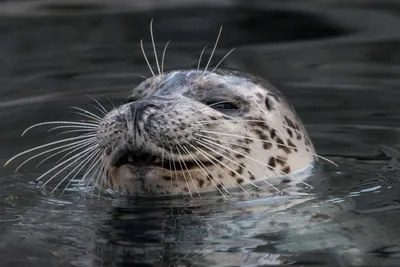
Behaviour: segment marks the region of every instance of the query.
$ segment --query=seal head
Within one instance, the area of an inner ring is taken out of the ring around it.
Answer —
[[[233,188],[242,188],[247,184],[255,185],[260,181],[268,181],[270,177],[289,176],[291,172],[302,169],[316,160],[314,148],[302,123],[291,106],[280,92],[267,81],[255,76],[237,71],[219,69],[215,71],[182,70],[173,71],[147,79],[133,89],[126,103],[108,112],[101,121],[97,130],[97,140],[99,147],[104,150],[104,180],[106,187],[119,191],[127,195],[175,194],[180,193],[193,194],[217,190],[223,194]]]

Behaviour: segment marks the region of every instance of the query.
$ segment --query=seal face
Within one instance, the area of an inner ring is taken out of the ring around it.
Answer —
[[[104,152],[104,185],[128,195],[174,194],[178,193],[197,194],[207,191],[218,191],[223,194],[233,188],[243,188],[247,183],[256,186],[256,182],[263,181],[268,182],[268,178],[286,175],[289,183],[291,173],[305,167],[316,160],[314,148],[302,123],[291,106],[280,92],[265,80],[247,73],[230,70],[219,69],[214,71],[184,70],[173,71],[155,76],[146,80],[133,89],[126,103],[108,112],[102,119],[97,128],[97,144]]]

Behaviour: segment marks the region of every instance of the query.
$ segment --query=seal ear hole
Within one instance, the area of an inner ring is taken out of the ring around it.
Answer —
[[[272,110],[273,108],[273,104],[271,100],[267,97],[265,101],[265,104],[268,110]]]
[[[125,100],[125,104],[133,102],[137,100],[138,100],[138,98],[131,96],[133,97],[128,97],[126,101]]]

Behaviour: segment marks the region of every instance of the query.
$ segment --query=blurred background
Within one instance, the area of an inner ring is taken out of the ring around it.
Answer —
[[[355,246],[363,261],[333,256],[330,249],[322,253],[314,233],[300,238],[309,245],[299,250],[275,245],[285,239],[278,235],[262,239],[256,250],[244,250],[245,246],[236,242],[237,233],[228,236],[223,247],[242,264],[285,266],[290,263],[303,266],[400,266],[399,231],[400,216],[399,209],[400,88],[400,1],[396,0],[164,0],[40,0],[13,1],[1,0],[0,8],[0,161],[4,162],[16,153],[49,140],[47,129],[37,129],[21,139],[21,132],[33,123],[49,120],[69,120],[68,106],[83,106],[93,96],[111,110],[108,98],[116,105],[124,101],[133,87],[151,75],[139,46],[142,38],[147,55],[154,68],[155,64],[150,38],[149,23],[154,18],[153,30],[159,56],[168,41],[164,70],[196,67],[201,50],[207,45],[205,57],[209,57],[220,27],[224,27],[212,64],[216,65],[231,48],[237,49],[223,61],[222,66],[254,73],[267,79],[279,88],[294,106],[309,132],[318,152],[340,164],[340,170],[327,166],[317,191],[325,198],[352,202],[351,208],[343,214],[345,222],[364,222],[371,227],[361,234],[360,228],[348,234],[350,238],[339,241],[328,235],[325,240],[326,248]],[[57,199],[46,196],[29,183],[50,166],[51,162],[36,169],[34,163],[14,174],[14,166],[0,169],[0,256],[1,266],[131,266],[123,264],[148,264],[143,266],[164,266],[164,261],[173,266],[223,266],[227,259],[216,255],[218,249],[208,248],[214,263],[191,260],[174,251],[188,246],[194,251],[197,247],[189,245],[205,238],[192,233],[169,246],[160,241],[142,237],[143,233],[162,233],[160,214],[146,214],[146,205],[136,213],[151,219],[139,221],[135,216],[129,218],[131,226],[113,221],[108,209],[113,201],[106,199],[89,204],[73,197]],[[104,257],[102,265],[92,262],[100,247]],[[209,232],[208,242],[223,242]],[[294,257],[281,262],[282,254]],[[106,226],[106,235],[97,233]],[[127,229],[133,230],[127,237]]]

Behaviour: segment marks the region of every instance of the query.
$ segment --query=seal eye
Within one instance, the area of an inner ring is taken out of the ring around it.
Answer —
[[[207,101],[206,104],[207,105],[212,108],[217,109],[215,110],[226,111],[235,111],[239,109],[234,103],[226,101]]]

